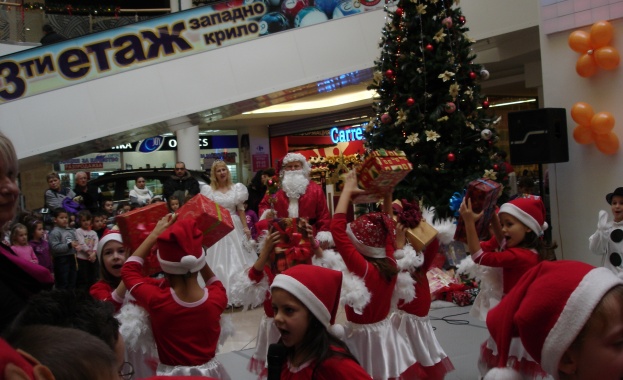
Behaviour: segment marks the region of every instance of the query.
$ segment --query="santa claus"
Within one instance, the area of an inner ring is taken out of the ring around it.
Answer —
[[[289,153],[283,158],[280,174],[280,189],[273,195],[265,195],[259,205],[260,219],[281,218],[287,217],[294,218],[305,218],[317,231],[316,239],[325,247],[334,245],[330,230],[330,216],[325,195],[321,187],[310,179],[311,168],[303,155],[296,153]],[[274,205],[271,209],[271,199]]]

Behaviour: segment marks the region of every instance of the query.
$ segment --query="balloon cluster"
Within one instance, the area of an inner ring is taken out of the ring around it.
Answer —
[[[611,155],[617,152],[619,148],[619,140],[616,134],[612,131],[615,124],[615,120],[612,114],[608,112],[603,112],[595,113],[589,104],[583,102],[579,102],[574,104],[571,110],[571,115],[574,121],[578,124],[573,131],[573,136],[575,141],[580,144],[589,144],[594,143],[601,152],[608,155]]]
[[[616,48],[610,46],[613,36],[613,26],[607,21],[598,21],[592,25],[590,33],[583,31],[574,31],[569,35],[568,42],[571,49],[581,54],[576,63],[576,72],[582,77],[589,77],[595,74],[598,68],[608,70],[612,70],[618,66],[620,61],[620,57]]]

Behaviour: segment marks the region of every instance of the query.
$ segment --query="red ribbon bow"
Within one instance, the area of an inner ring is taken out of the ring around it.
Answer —
[[[402,224],[408,228],[416,228],[422,220],[422,215],[421,210],[417,202],[410,203],[404,199],[401,201],[402,205],[402,211],[398,213],[398,221]]]

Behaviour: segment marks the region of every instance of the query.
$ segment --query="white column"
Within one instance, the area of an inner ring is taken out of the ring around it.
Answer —
[[[171,13],[177,12],[180,11],[180,7],[179,0],[170,0],[170,5]]]
[[[201,170],[201,162],[199,144],[199,126],[189,126],[189,127],[177,130],[176,132],[177,144],[177,161],[181,161],[185,163],[187,169],[197,170]]]
[[[192,0],[180,0],[180,10],[192,9]]]

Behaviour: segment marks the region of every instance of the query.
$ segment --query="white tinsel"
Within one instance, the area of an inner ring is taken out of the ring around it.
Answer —
[[[324,243],[322,242],[328,243],[331,248],[335,245],[332,235],[330,231],[320,231],[316,233],[316,238],[319,242]]]
[[[411,272],[418,268],[422,265],[424,261],[424,257],[422,252],[416,252],[414,248],[410,244],[406,244],[403,248],[395,251],[395,256],[398,268],[402,271],[407,271]]]
[[[221,331],[219,337],[218,348],[217,352],[222,347],[225,342],[229,337],[233,337],[235,333],[235,328],[231,314],[226,314],[221,314],[220,323]]]
[[[484,375],[484,380],[522,380],[523,376],[517,371],[511,368],[494,368],[489,370],[485,376]]]
[[[485,322],[489,310],[499,303],[503,294],[503,285],[502,268],[497,268],[476,264],[470,256],[469,256],[461,261],[457,269],[457,273],[467,275],[468,277],[476,279],[479,283],[479,292],[470,310],[471,315]]]
[[[116,317],[120,324],[119,333],[123,336],[127,349],[142,353],[154,357],[158,358],[157,350],[151,326],[149,314],[145,309],[133,303],[126,303],[120,310]]]
[[[415,287],[415,281],[409,272],[401,271],[398,275],[394,290],[392,296],[392,302],[391,300],[392,309],[396,310],[399,300],[403,300],[406,304],[412,301],[416,298]]]
[[[441,245],[448,245],[454,240],[454,236],[457,226],[454,222],[453,218],[448,218],[444,219],[438,220],[430,224],[438,231],[437,237]],[[423,210],[423,217],[428,221],[432,221],[434,213],[434,208]]]
[[[259,283],[257,283],[252,281],[248,276],[249,271],[251,268],[245,270],[234,275],[231,280],[230,287],[230,291],[231,299],[227,301],[229,304],[238,305],[242,305],[245,309],[254,308],[262,305],[267,295],[269,288],[268,280],[266,274]]]

